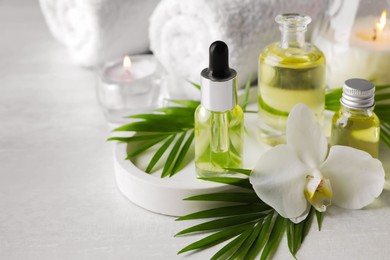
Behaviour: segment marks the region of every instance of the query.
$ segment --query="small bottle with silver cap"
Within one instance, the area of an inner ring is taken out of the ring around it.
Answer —
[[[228,47],[223,41],[216,41],[210,47],[209,68],[204,69],[201,73],[201,103],[195,113],[195,162],[197,177],[210,177],[216,174],[229,174],[228,168],[240,168],[242,164],[243,136],[243,129],[244,115],[242,109],[237,103],[237,72],[229,67],[229,55]]]
[[[370,153],[374,157],[378,159],[380,135],[380,121],[373,111],[375,103],[374,97],[375,95],[375,85],[367,80],[354,78],[346,81],[343,86],[343,92],[341,100],[340,99],[341,106],[340,110],[335,113],[332,120],[331,145],[344,145],[356,148]]]

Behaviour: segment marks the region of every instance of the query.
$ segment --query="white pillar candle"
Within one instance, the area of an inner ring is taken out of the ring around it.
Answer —
[[[387,26],[383,25],[382,32],[378,29],[376,24],[380,20],[379,14],[378,17],[370,16],[362,17],[358,17],[353,24],[349,34],[343,35],[335,33],[335,30],[322,31],[313,37],[313,41],[324,53],[327,61],[328,85],[331,88],[337,88],[341,87],[344,81],[350,78],[363,78],[371,81],[378,85],[390,85],[390,21],[382,18],[382,23],[386,23]],[[335,39],[335,35],[339,35],[338,39]]]

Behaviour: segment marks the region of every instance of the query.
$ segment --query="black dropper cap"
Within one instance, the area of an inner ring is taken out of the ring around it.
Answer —
[[[236,76],[236,72],[229,68],[229,50],[227,44],[222,41],[215,41],[210,45],[209,52],[209,68],[204,69],[201,74],[203,77],[208,78],[212,80],[219,81],[224,81]]]

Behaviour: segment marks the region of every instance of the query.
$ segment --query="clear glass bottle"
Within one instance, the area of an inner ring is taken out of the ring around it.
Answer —
[[[285,133],[287,118],[290,111],[297,103],[304,103],[313,111],[320,122],[323,120],[323,116],[325,99],[326,75],[325,58],[322,52],[315,46],[309,43],[305,42],[305,33],[308,25],[311,21],[310,17],[297,14],[284,14],[276,17],[275,21],[278,23],[281,31],[281,41],[270,44],[261,53],[259,59],[258,111],[261,139],[267,143],[273,145],[285,142]]]
[[[331,145],[345,145],[369,152],[373,157],[378,158],[379,151],[380,131],[380,121],[373,111],[375,103],[374,99],[375,91],[375,87],[373,83],[363,79],[350,79],[344,82],[343,93],[341,100],[341,109],[335,113],[332,119],[331,141]]]
[[[237,103],[237,74],[235,70],[229,68],[228,59],[228,48],[226,44],[220,41],[216,41],[210,47],[210,63],[209,68],[204,69],[201,74],[201,103],[195,112],[195,162],[197,177],[215,177],[216,174],[221,175],[229,174],[228,168],[241,168],[242,164],[243,138],[243,129],[244,115],[242,109]]]

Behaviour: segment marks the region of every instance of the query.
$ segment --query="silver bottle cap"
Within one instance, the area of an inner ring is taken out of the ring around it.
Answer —
[[[346,80],[343,86],[343,92],[342,97],[340,101],[343,106],[354,109],[365,109],[372,108],[375,104],[374,95],[375,97],[375,85],[369,81],[362,79],[356,78]]]
[[[236,106],[237,102],[237,95],[236,97],[237,89],[237,81],[236,72],[232,69],[232,76],[225,80],[217,80],[206,77],[201,77],[201,104],[208,110],[216,112],[222,112],[227,111],[232,109]]]

